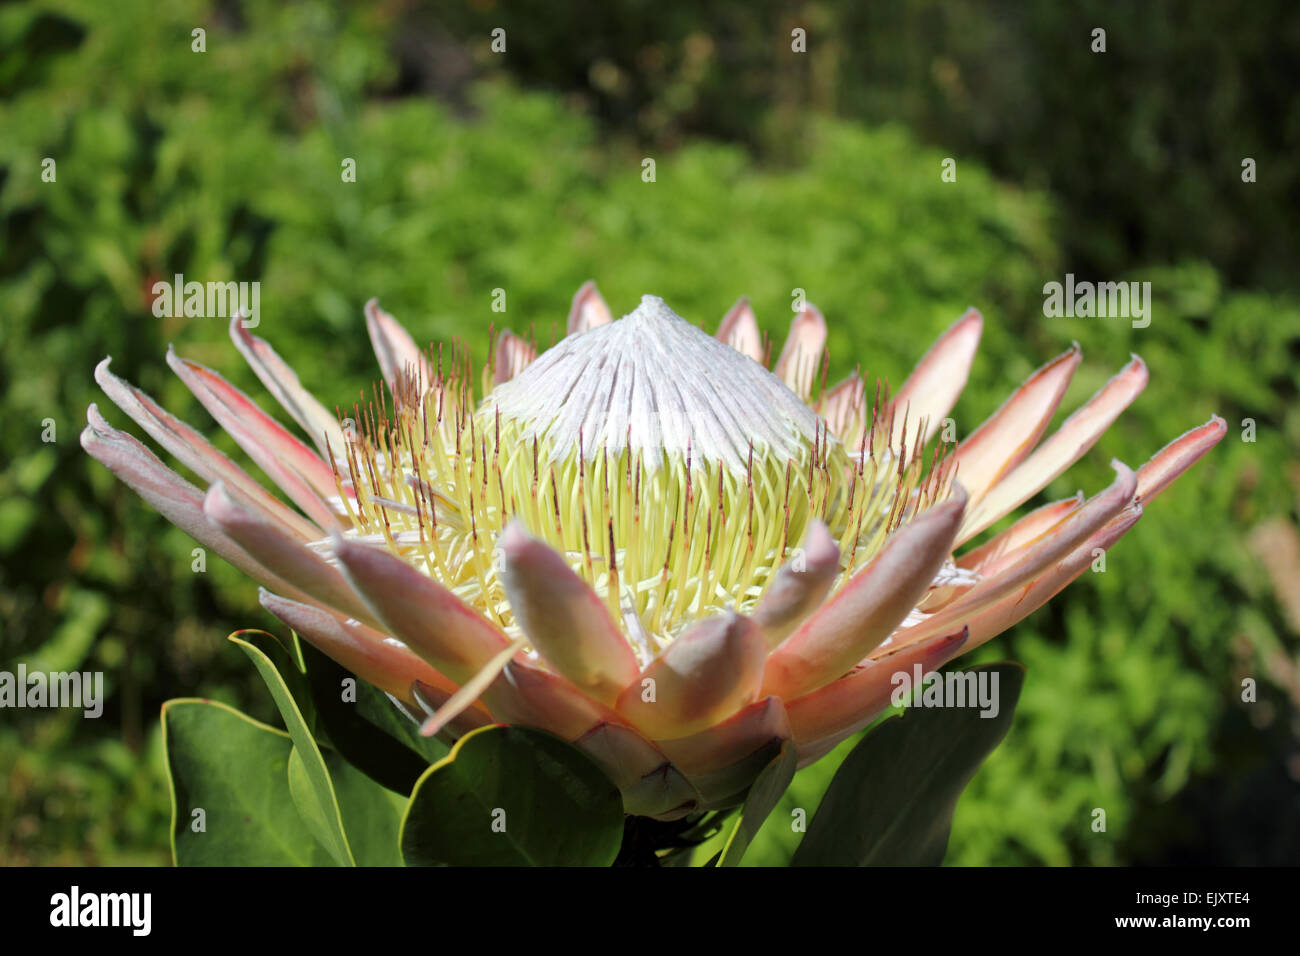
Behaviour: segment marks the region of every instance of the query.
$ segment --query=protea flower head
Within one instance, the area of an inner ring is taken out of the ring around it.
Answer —
[[[202,437],[100,364],[95,377],[115,403],[208,486],[206,493],[174,473],[135,439],[111,427],[92,404],[81,444],[168,518],[261,583],[261,604],[337,662],[427,718],[424,731],[456,733],[494,721],[547,729],[587,751],[620,787],[627,812],[666,819],[739,802],[775,741],[793,740],[801,765],[815,760],[886,709],[896,672],[934,668],[993,637],[1045,603],[1137,522],[1144,506],[1224,435],[1219,417],[1175,440],[1135,473],[1118,461],[1108,489],[1043,505],[972,551],[961,546],[1020,506],[1082,456],[1144,387],[1148,370],[1136,357],[1044,441],[1044,433],[1081,358],[1077,345],[1039,369],[987,421],[959,443],[932,442],[966,382],[983,324],[972,309],[942,336],[895,395],[856,376],[824,388],[826,322],[811,305],[800,311],[773,367],[748,302],[740,300],[711,337],[650,296],[617,322],[590,282],[575,297],[566,337],[539,355],[533,343],[504,331],[480,371],[463,348],[425,350],[372,300],[365,317],[386,386],[341,413],[327,411],[272,348],[234,319],[231,337],[266,387],[310,440],[304,443],[215,372],[169,352],[167,360],[211,414],[296,507],[272,495]]]

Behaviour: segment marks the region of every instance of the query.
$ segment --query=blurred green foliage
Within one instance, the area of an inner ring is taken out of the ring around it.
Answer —
[[[1296,291],[1300,246],[1290,212],[1300,203],[1300,111],[1290,67],[1300,56],[1300,6],[1280,0],[1244,5],[1197,0],[1147,0],[1143,2],[1024,0],[724,0],[706,5],[581,0],[563,5],[451,4],[413,8],[411,19],[422,28],[397,51],[412,86],[454,87],[460,72],[419,56],[453,36],[485,37],[496,26],[508,29],[509,56],[491,56],[484,41],[463,54],[481,69],[503,71],[563,91],[614,127],[649,145],[672,146],[698,133],[747,143],[768,158],[796,164],[811,155],[810,126],[828,112],[869,123],[903,121],[920,139],[961,160],[972,157],[1004,178],[1053,192],[1059,244],[1075,271],[1107,276],[1134,263],[1209,257],[1235,284]],[[1257,161],[1258,180],[1243,191],[1240,177],[1245,156]],[[803,30],[808,55],[790,55],[794,30]],[[1096,29],[1105,30],[1105,52],[1093,52]]]
[[[1207,224],[1189,222],[1182,194],[1140,176],[1111,183],[1093,211],[1080,198],[1106,163],[1086,150],[1068,170],[1042,159],[1043,113],[1095,94],[1068,55],[985,56],[984,77],[999,90],[1023,74],[1038,116],[1001,118],[1020,145],[990,148],[981,105],[964,125],[957,183],[940,182],[940,161],[953,150],[924,144],[900,119],[925,135],[954,117],[904,95],[889,113],[878,84],[913,90],[915,64],[855,85],[850,67],[818,80],[822,60],[762,73],[787,45],[789,13],[725,3],[713,61],[695,7],[628,6],[618,23],[605,13],[569,47],[559,26],[510,20],[498,9],[317,3],[61,0],[0,6],[0,213],[5,229],[0,264],[0,664],[104,670],[109,697],[103,718],[89,723],[73,712],[0,712],[0,860],[12,863],[165,862],[168,806],[158,747],[158,705],[176,695],[216,697],[271,722],[276,719],[256,674],[223,638],[239,626],[271,626],[249,582],[218,559],[194,573],[191,543],[83,454],[77,442],[100,358],[212,436],[218,431],[162,361],[168,342],[269,402],[228,341],[222,319],[155,319],[148,306],[151,283],[171,277],[262,282],[260,330],[329,406],[349,404],[376,377],[360,307],[373,294],[423,340],[463,339],[485,356],[494,288],[507,290],[506,323],[548,343],[579,283],[593,276],[618,315],[650,291],[710,330],[739,295],[751,296],[764,329],[781,340],[794,288],[802,288],[831,321],[831,381],[856,367],[898,383],[937,334],[969,304],[986,313],[985,343],[955,417],[965,434],[1036,367],[1078,339],[1086,354],[1060,418],[1138,351],[1152,368],[1148,391],[1084,460],[1046,491],[1051,498],[1104,485],[1111,455],[1135,465],[1214,411],[1228,419],[1229,435],[1211,457],[1154,504],[1107,564],[978,657],[1015,657],[1030,668],[1014,728],[960,803],[949,860],[959,863],[1297,862],[1295,739],[1297,638],[1246,534],[1269,520],[1292,520],[1300,490],[1300,307],[1275,275],[1257,277],[1202,232],[1234,217],[1253,224],[1245,247],[1267,264],[1289,236],[1277,186],[1244,186],[1226,169]],[[1151,280],[1157,303],[1147,330],[1116,319],[1043,319],[1041,287],[1078,261],[1105,266],[1105,278]],[[836,39],[846,65],[889,46],[897,63],[954,27],[925,2],[904,19]],[[965,12],[971,31],[1008,30],[1025,15],[998,4],[992,19]],[[799,8],[823,31],[851,15],[834,3]],[[484,23],[507,25],[512,56],[493,62]],[[834,118],[828,82],[870,125]],[[1241,677],[1260,680],[1260,704],[1240,704]],[[1120,248],[1113,237],[1135,229],[1163,239]],[[625,100],[589,90],[623,81],[639,90]],[[1273,43],[1252,18],[1223,27]],[[564,92],[528,92],[497,69]],[[956,36],[958,61],[978,54],[971,36]],[[1006,178],[996,181],[968,154],[981,152]],[[751,70],[718,73],[740,49]],[[1294,184],[1295,160],[1277,159],[1277,176]],[[206,53],[191,51],[191,30],[206,28]],[[1089,829],[1096,807],[1107,810],[1107,833]],[[656,158],[656,182],[641,181],[644,156]],[[57,180],[41,181],[43,158],[56,160]],[[344,159],[356,160],[357,182],[342,182]],[[1225,67],[1245,83],[1245,54]],[[1256,422],[1255,442],[1242,441],[1244,418]],[[1110,218],[1121,205],[1139,226]]]

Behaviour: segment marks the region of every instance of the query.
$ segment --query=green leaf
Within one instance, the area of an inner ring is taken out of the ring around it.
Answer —
[[[779,756],[784,743],[780,738],[774,738],[734,764],[717,773],[708,775],[709,804],[719,808],[740,807],[747,798],[753,782],[766,767]],[[725,780],[738,788],[729,795],[724,797],[716,797],[716,788]],[[702,793],[706,788],[705,783],[703,779],[699,783]]]
[[[408,799],[382,786],[353,766],[336,751],[328,750],[322,752],[334,785],[348,840],[359,866],[403,866],[399,840],[402,817]]]
[[[305,672],[300,643],[291,631],[291,640],[288,645],[274,634],[260,629],[243,629],[230,634],[230,640],[238,639],[238,643],[251,645],[267,657],[292,697],[309,729],[315,731],[316,717],[314,701]]]
[[[997,716],[981,717],[978,707],[911,708],[876,725],[846,758],[824,796],[807,833],[792,860],[792,865],[938,865],[943,861],[957,799],[975,772],[1008,731],[1024,678],[1024,667],[1006,662],[974,667],[966,673],[996,675]]]
[[[420,737],[416,723],[399,712],[396,706],[382,691],[359,679],[309,644],[300,644],[307,678],[320,727],[328,734],[331,743],[351,764],[381,785],[404,796],[409,795],[416,782],[431,764],[446,757],[451,748],[439,739]],[[343,700],[343,682],[346,678],[355,681],[356,701]]]
[[[730,834],[724,844],[717,866],[735,866],[739,864],[751,842],[793,780],[797,762],[797,757],[793,743],[787,740],[782,746],[778,756],[769,763],[754,781],[738,818],[731,826]]]
[[[316,841],[296,811],[288,788],[287,769],[293,745],[287,734],[252,719],[225,704],[197,699],[177,699],[166,702],[162,708],[163,754],[172,796],[171,842],[174,862],[179,866],[328,866],[332,859]],[[203,831],[195,833],[195,810],[202,810]]]
[[[619,791],[590,758],[560,738],[538,730],[493,725],[467,734],[453,747],[448,757],[429,768],[416,784],[402,824],[401,849],[407,865],[526,865],[531,866],[610,865],[617,855],[622,839],[624,818]]]
[[[796,772],[792,782],[777,803],[776,807],[759,829],[742,861],[741,866],[785,867],[789,865],[806,830],[806,823],[816,812],[824,795],[840,766],[867,731],[864,731],[844,741],[814,763]],[[796,819],[802,819],[805,825],[795,828]]]
[[[328,848],[336,861],[342,863],[335,851],[335,837],[326,814],[326,809],[318,798],[312,773],[305,766],[301,751],[295,745],[291,751],[287,767],[287,776],[290,796],[301,817],[321,846]]]
[[[343,825],[341,814],[329,771],[308,725],[287,683],[268,654],[241,636],[257,634],[274,641],[273,637],[263,632],[241,632],[228,638],[242,648],[253,662],[269,689],[292,740],[297,762],[290,760],[287,771],[291,797],[314,833],[339,865],[353,866],[355,862]]]

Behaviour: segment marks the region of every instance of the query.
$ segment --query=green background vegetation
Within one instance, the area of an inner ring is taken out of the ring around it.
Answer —
[[[217,319],[155,319],[148,290],[158,278],[261,281],[261,333],[330,405],[349,402],[376,377],[360,307],[373,294],[423,340],[463,338],[485,355],[493,288],[507,290],[506,323],[548,341],[580,282],[594,277],[617,315],[650,291],[710,329],[742,293],[779,344],[797,286],[829,317],[832,381],[856,367],[898,383],[937,334],[970,304],[986,314],[984,345],[954,417],[967,433],[1027,374],[1077,339],[1086,354],[1061,417],[1138,351],[1152,369],[1149,388],[1088,457],[1046,491],[1051,498],[1104,485],[1112,455],[1138,465],[1167,441],[1218,411],[1230,430],[1213,455],[1151,507],[1106,566],[977,656],[1021,660],[1029,669],[1014,728],[960,802],[948,860],[955,863],[1300,863],[1300,597],[1296,512],[1300,491],[1300,280],[1294,275],[1300,117],[1288,64],[1300,53],[1300,19],[1291,3],[784,3],[674,3],[471,5],[55,0],[0,8],[0,669],[104,670],[105,716],[91,723],[72,711],[0,711],[0,861],[15,864],[166,862],[168,801],[159,748],[159,705],[174,695],[210,696],[276,722],[260,678],[224,636],[242,626],[273,627],[248,581],[217,558],[194,574],[190,542],[80,451],[86,404],[108,405],[91,378],[99,358],[210,434],[218,431],[162,361],[168,342],[264,398]],[[1044,319],[1041,287],[1071,270],[1081,279],[1151,280],[1156,304],[1149,329],[1119,319]],[[507,29],[507,55],[488,51],[490,29]],[[808,30],[808,54],[790,53],[791,28]],[[1107,53],[1089,52],[1092,27],[1107,27]],[[1243,156],[1258,160],[1258,183],[1240,181]],[[1259,702],[1239,701],[1245,676],[1259,681]],[[940,182],[940,162],[957,158],[957,183]],[[41,182],[42,158],[57,160],[57,182]],[[357,182],[340,181],[343,158],[356,159]],[[193,28],[206,28],[206,53],[191,52]],[[1091,831],[1093,808],[1106,809],[1108,831]],[[640,179],[645,156],[657,160],[657,182]],[[43,420],[54,419],[58,441],[42,443]]]

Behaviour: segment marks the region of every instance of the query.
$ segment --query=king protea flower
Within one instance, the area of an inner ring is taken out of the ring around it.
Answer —
[[[575,296],[566,337],[544,352],[509,331],[497,336],[476,397],[474,369],[464,348],[424,350],[373,301],[365,307],[368,329],[386,385],[341,414],[328,412],[270,346],[233,320],[231,337],[266,387],[308,437],[304,443],[214,371],[169,352],[167,361],[219,423],[296,507],[272,495],[195,431],[100,364],[95,377],[116,404],[207,485],[206,493],[174,473],[135,439],[111,427],[92,404],[82,446],[178,526],[259,581],[262,606],[343,666],[427,718],[424,731],[458,733],[491,721],[549,730],[588,752],[619,785],[627,812],[666,819],[739,802],[774,740],[793,740],[801,764],[812,762],[888,708],[895,672],[934,669],[1018,622],[1067,585],[1137,522],[1145,505],[1224,436],[1219,417],[1175,440],[1135,473],[1118,461],[1108,489],[1043,505],[972,551],[961,546],[1023,504],[1083,455],[1145,386],[1148,370],[1136,357],[1046,439],[1040,441],[1082,357],[1076,345],[1038,370],[987,421],[959,443],[931,443],[966,382],[983,324],[972,309],[942,336],[895,395],[856,376],[824,389],[826,323],[811,305],[800,312],[772,369],[752,309],[741,299],[712,338],[651,296],[617,322],[590,282]]]

